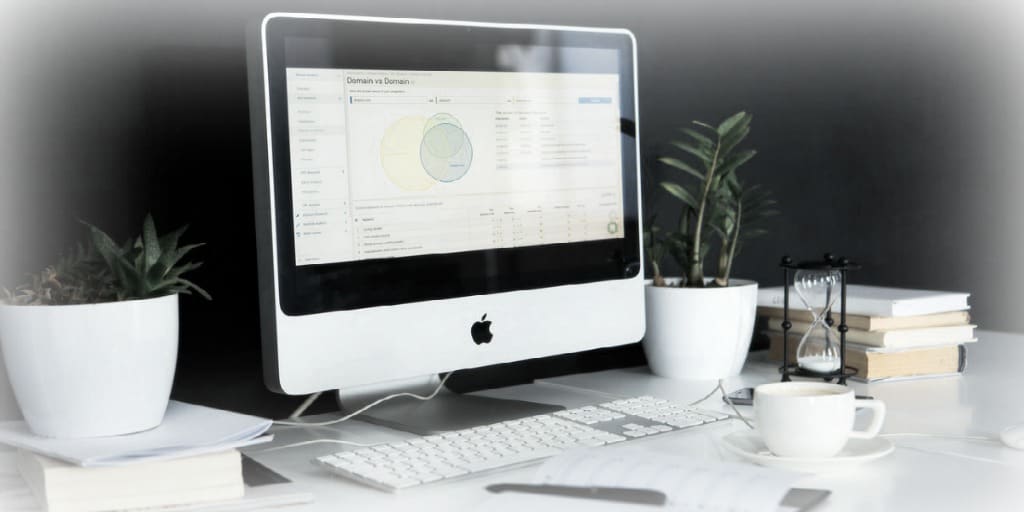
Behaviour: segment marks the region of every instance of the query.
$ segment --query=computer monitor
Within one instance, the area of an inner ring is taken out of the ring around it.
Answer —
[[[634,37],[627,30],[281,13],[266,15],[250,42],[250,77],[256,218],[263,348],[267,386],[279,392],[297,394],[391,382],[449,371],[631,343],[641,340],[644,330]]]

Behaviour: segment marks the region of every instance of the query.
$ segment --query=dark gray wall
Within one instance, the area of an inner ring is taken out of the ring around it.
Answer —
[[[861,261],[865,268],[851,277],[855,282],[970,291],[977,322],[987,329],[1024,331],[1012,292],[1024,283],[1013,263],[1024,253],[1017,202],[1020,137],[1020,10],[1007,1],[960,7],[948,2],[827,5],[816,2],[616,2],[529,0],[511,2],[409,1],[92,2],[85,6],[69,1],[4,4],[0,24],[5,49],[0,80],[0,178],[0,282],[6,283],[46,261],[81,233],[75,218],[89,219],[124,237],[136,230],[147,210],[165,227],[190,223],[192,239],[209,242],[202,255],[207,263],[197,276],[217,300],[184,302],[178,396],[225,405],[248,399],[252,411],[281,411],[291,403],[266,394],[259,380],[244,44],[244,25],[262,13],[276,10],[627,27],[639,38],[640,127],[645,159],[655,160],[676,128],[696,119],[716,120],[742,108],[756,115],[749,143],[760,155],[744,170],[748,179],[774,189],[783,213],[768,225],[774,236],[750,243],[738,259],[735,273],[771,285],[781,281],[775,265],[782,253],[814,258],[826,249]],[[670,218],[673,202],[648,185],[647,210]],[[571,369],[613,364],[617,358],[605,354]],[[646,170],[649,184],[668,176],[667,171],[654,165]]]

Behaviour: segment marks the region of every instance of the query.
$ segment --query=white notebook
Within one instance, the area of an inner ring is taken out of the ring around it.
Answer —
[[[148,461],[169,459],[216,452],[269,441],[272,436],[262,436],[271,425],[272,420],[171,400],[162,423],[154,429],[138,433],[119,436],[77,439],[57,439],[40,437],[32,433],[23,421],[0,422],[0,443],[31,451],[81,466],[113,466]]]
[[[904,317],[965,310],[969,309],[967,293],[918,290],[862,285],[847,285],[847,313],[856,315],[886,317]],[[758,306],[780,308],[784,305],[783,286],[761,288],[758,292]],[[789,299],[791,309],[805,309],[804,304],[791,286]],[[833,307],[833,312],[838,313],[840,304],[838,296]],[[812,305],[817,307],[824,302],[823,297],[815,297],[819,299]],[[839,293],[838,285],[834,290]]]

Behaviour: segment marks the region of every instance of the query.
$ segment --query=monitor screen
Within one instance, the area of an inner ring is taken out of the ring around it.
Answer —
[[[629,35],[528,27],[516,30],[489,27],[283,18],[266,25],[267,84],[277,236],[280,305],[287,314],[303,315],[634,277],[640,270],[632,44]]]

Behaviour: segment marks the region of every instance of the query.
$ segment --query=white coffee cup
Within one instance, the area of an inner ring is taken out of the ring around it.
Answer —
[[[883,402],[876,400],[857,400],[852,388],[836,384],[805,382],[782,382],[756,386],[753,399],[757,429],[769,450],[776,456],[798,458],[827,458],[838,454],[850,438],[865,439],[875,437],[882,427],[886,410]],[[871,423],[865,431],[854,430],[855,411],[859,408],[869,408],[874,411]]]

